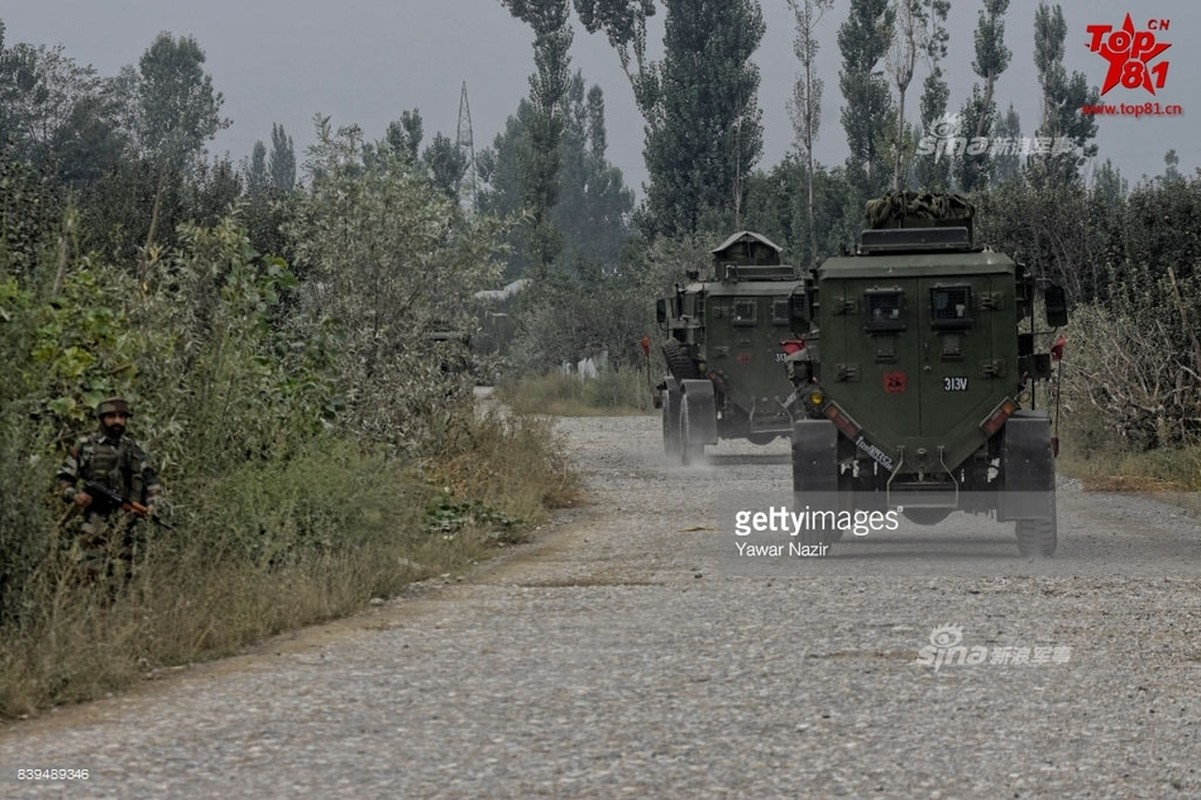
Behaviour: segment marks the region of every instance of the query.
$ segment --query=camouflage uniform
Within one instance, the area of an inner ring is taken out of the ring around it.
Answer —
[[[123,433],[113,437],[102,427],[101,431],[82,438],[68,453],[56,476],[65,502],[73,503],[84,482],[92,481],[109,489],[127,500],[143,504],[153,511],[161,493],[160,483],[147,455],[134,439]],[[93,496],[92,503],[75,515],[68,530],[73,533],[64,544],[70,545],[72,558],[83,565],[95,577],[112,576],[119,570],[128,581],[137,556],[144,545],[144,526],[138,525],[136,516],[124,511],[102,497]],[[123,401],[114,398],[99,405],[97,416],[105,409],[116,405],[128,414],[128,408]]]

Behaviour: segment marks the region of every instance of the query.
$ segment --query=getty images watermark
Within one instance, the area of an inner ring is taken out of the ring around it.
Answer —
[[[1011,665],[1015,666],[1065,664],[1071,660],[1071,647],[1062,645],[1023,647],[971,645],[963,645],[963,627],[956,625],[943,625],[934,628],[930,635],[930,644],[919,649],[916,663],[925,666],[931,666],[936,673],[945,666]]]
[[[1028,137],[966,136],[963,129],[962,114],[945,114],[929,124],[927,132],[918,142],[916,154],[926,156],[933,155],[936,161],[945,156],[949,158],[967,155],[1013,156],[1045,155],[1058,156],[1074,151],[1077,146],[1072,137]]]

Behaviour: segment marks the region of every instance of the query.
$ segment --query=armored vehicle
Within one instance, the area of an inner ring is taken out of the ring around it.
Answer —
[[[974,243],[974,207],[957,195],[894,193],[867,204],[869,224],[855,253],[826,259],[817,271],[815,328],[804,349],[788,358],[795,392],[792,440],[794,493],[799,508],[824,497],[840,506],[832,511],[897,510],[919,524],[934,524],[955,510],[995,515],[999,521],[1014,521],[1022,555],[1050,556],[1056,548],[1054,458],[1050,415],[1036,404],[1035,389],[1052,376],[1051,352],[1036,352],[1036,342],[1046,342],[1053,331],[1035,330],[1034,309],[1038,286],[1028,270],[1007,256]],[[1048,326],[1067,324],[1063,289],[1043,285]],[[838,531],[816,531],[809,538],[836,540]]]
[[[760,445],[791,432],[791,416],[782,403],[792,390],[781,367],[781,341],[794,340],[809,329],[808,288],[813,281],[791,266],[779,264],[780,248],[758,233],[744,231],[734,234],[714,250],[709,273],[702,277],[699,267],[688,271],[689,284],[676,284],[674,294],[657,302],[657,320],[666,337],[661,346],[670,373],[659,386],[658,404],[662,409],[664,452],[686,464],[703,454],[705,445],[717,443],[718,439],[745,438]]]

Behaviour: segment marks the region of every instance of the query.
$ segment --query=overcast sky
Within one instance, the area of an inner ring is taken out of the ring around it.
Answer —
[[[405,109],[420,108],[428,141],[439,129],[454,138],[462,82],[467,81],[476,149],[490,143],[527,90],[532,64],[532,34],[496,0],[346,0],[336,4],[300,0],[8,0],[0,5],[7,43],[64,44],[68,55],[109,75],[137,60],[159,31],[195,35],[207,55],[207,66],[225,99],[224,112],[234,123],[210,149],[246,157],[256,139],[269,141],[272,122],[283,123],[300,148],[311,140],[312,116],[318,112],[331,115],[335,124],[358,123],[374,139]],[[1201,53],[1201,4],[1193,0],[1153,0],[1146,2],[1065,0],[1067,69],[1083,71],[1093,86],[1103,82],[1108,63],[1087,49],[1086,25],[1120,25],[1128,10],[1138,30],[1150,19],[1170,19],[1170,29],[1157,35],[1173,45],[1157,60],[1170,62],[1165,86],[1154,99],[1142,89],[1115,88],[1104,97],[1107,102],[1158,102],[1182,104],[1184,117],[1103,119],[1099,137],[1100,159],[1111,158],[1129,179],[1162,172],[1164,152],[1175,147],[1186,173],[1201,164],[1201,145],[1191,123],[1201,111]],[[642,158],[643,126],[615,54],[603,38],[576,31],[571,64],[605,91],[611,160],[625,172],[628,183],[637,188],[647,178]],[[767,30],[756,59],[761,69],[760,103],[765,129],[764,169],[779,161],[791,147],[792,136],[785,104],[798,66],[792,52],[793,22],[785,0],[762,0]],[[1012,64],[997,85],[1000,109],[1013,102],[1021,117],[1024,135],[1032,133],[1038,117],[1039,95],[1033,63],[1032,31],[1036,0],[1013,0],[1006,21],[1006,43],[1013,52]],[[836,8],[820,23],[823,46],[819,65],[827,86],[817,156],[822,163],[839,164],[847,156],[839,117],[837,28],[845,19],[848,0],[836,0]],[[973,31],[980,0],[953,0],[950,23],[952,110],[961,105],[972,84]],[[916,120],[922,71],[910,89],[908,107]],[[661,40],[662,9],[651,39]]]

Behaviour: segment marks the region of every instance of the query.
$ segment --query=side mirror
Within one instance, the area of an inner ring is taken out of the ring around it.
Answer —
[[[1052,327],[1061,327],[1066,325],[1068,321],[1068,316],[1066,294],[1063,288],[1055,284],[1048,284],[1044,291],[1046,319],[1047,324]]]
[[[657,321],[662,327],[667,321],[667,303],[666,299],[661,298],[656,301],[656,315]]]

